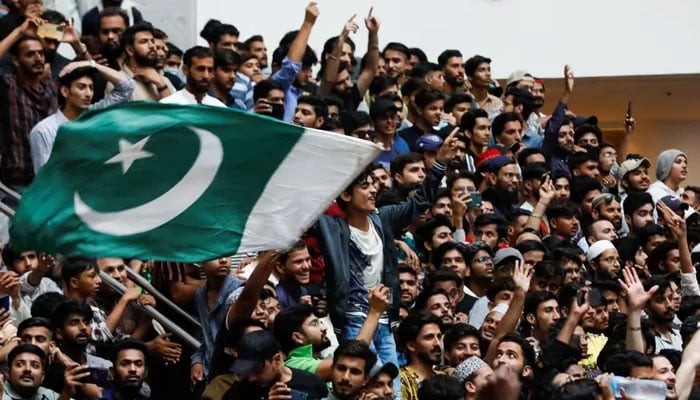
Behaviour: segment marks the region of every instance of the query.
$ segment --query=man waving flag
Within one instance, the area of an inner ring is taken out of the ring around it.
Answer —
[[[11,245],[17,249],[30,249],[73,256],[114,256],[144,259],[165,259],[186,262],[196,262],[234,253],[291,246],[359,172],[378,154],[380,148],[372,143],[340,135],[299,127],[268,118],[224,108],[169,105],[143,102],[126,104],[86,114],[77,121],[61,126],[51,157],[23,196],[11,226]]]

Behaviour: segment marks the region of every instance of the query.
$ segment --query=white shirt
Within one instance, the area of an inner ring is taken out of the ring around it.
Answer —
[[[653,182],[647,191],[652,197],[655,204],[664,197],[669,195],[675,198],[680,198],[683,193],[683,188],[681,187],[675,192],[662,181],[657,181]]]
[[[201,104],[205,105],[218,107],[222,107],[226,108],[225,104],[219,100],[207,94],[203,97],[201,103],[197,101],[194,95],[185,89],[181,89],[171,95],[160,100],[161,103],[168,104],[191,105]]]

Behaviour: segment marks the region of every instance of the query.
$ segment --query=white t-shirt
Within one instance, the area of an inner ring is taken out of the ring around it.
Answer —
[[[363,272],[364,285],[368,289],[372,289],[381,283],[383,264],[383,248],[382,241],[372,223],[369,223],[370,229],[367,231],[363,231],[352,226],[349,226],[352,240],[356,243],[361,251],[370,258],[370,263]]]

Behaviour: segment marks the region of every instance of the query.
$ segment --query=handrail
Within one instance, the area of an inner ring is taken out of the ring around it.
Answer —
[[[149,305],[138,305],[143,309],[145,313],[162,324],[165,328],[176,336],[180,338],[187,344],[196,349],[202,345],[199,341],[159,312],[153,307]],[[109,287],[120,295],[123,295],[126,289],[122,284],[103,271],[100,271],[100,277]]]
[[[4,203],[0,202],[0,212],[1,212],[9,217],[13,217],[15,214],[15,210],[11,208],[11,207]]]
[[[126,271],[129,279],[136,283],[139,286],[150,294],[154,296],[159,304],[163,304],[167,306],[196,327],[201,329],[200,323],[191,315],[185,311],[152,286],[147,280],[127,266]]]
[[[2,182],[0,180],[0,191],[1,191],[5,193],[16,201],[19,202],[21,195],[17,192],[13,190]]]

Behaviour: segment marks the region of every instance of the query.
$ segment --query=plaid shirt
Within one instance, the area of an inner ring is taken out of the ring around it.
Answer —
[[[57,105],[58,96],[56,82],[49,80],[41,82],[37,91],[25,85],[14,72],[10,73],[0,70],[0,98],[4,99],[0,104],[0,147],[2,178],[5,183],[15,185],[28,185],[34,178],[28,135],[32,128],[40,121],[57,111]]]

